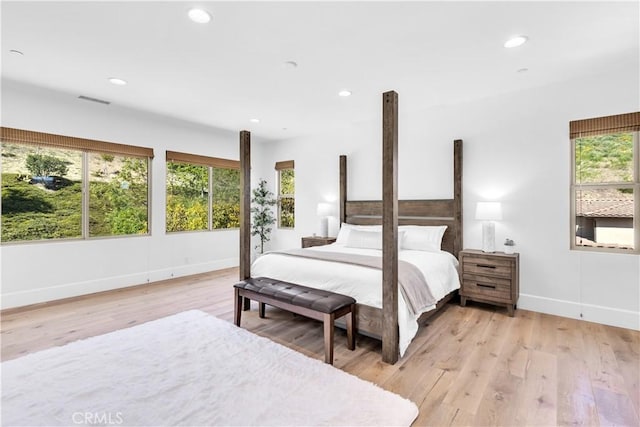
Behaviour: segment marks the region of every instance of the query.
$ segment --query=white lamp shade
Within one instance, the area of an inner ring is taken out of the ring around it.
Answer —
[[[317,214],[318,216],[323,217],[331,216],[332,212],[332,204],[322,202],[317,204]]]
[[[491,221],[496,220],[502,220],[502,208],[500,202],[478,202],[476,207],[475,218],[477,220]]]

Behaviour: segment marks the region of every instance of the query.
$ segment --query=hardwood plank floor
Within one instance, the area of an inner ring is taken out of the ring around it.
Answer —
[[[394,366],[381,362],[381,346],[379,341],[358,335],[357,350],[349,351],[346,346],[346,332],[336,331],[334,366],[410,399],[420,407],[420,414],[413,425],[589,425],[639,425],[640,397],[640,332],[520,310],[511,318],[501,309],[475,303],[465,307],[451,304],[422,327],[404,357]],[[33,352],[156,319],[190,309],[199,309],[231,322],[233,314],[233,285],[239,272],[234,268],[56,302],[3,311],[0,317],[1,359],[5,361]],[[259,319],[255,302],[251,312],[243,312],[242,327],[315,358],[324,359],[322,324],[268,306],[266,319]]]

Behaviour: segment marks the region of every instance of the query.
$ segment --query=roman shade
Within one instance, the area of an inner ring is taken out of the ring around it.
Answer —
[[[616,133],[640,131],[640,112],[622,114],[588,119],[578,120],[570,122],[570,138],[573,139],[582,137]]]
[[[130,156],[154,158],[154,152],[152,148],[141,147],[129,145],[67,136],[3,127],[1,127],[1,138],[3,142],[11,142],[64,149],[71,149],[92,152],[105,153]]]
[[[288,160],[290,161],[284,161],[276,162],[275,166],[275,170],[281,170],[290,169],[294,169],[294,161],[292,160]]]
[[[215,168],[236,169],[240,169],[240,163],[239,161],[199,155],[185,153],[170,151],[166,151],[166,161],[174,162],[178,162],[201,165],[215,167]]]

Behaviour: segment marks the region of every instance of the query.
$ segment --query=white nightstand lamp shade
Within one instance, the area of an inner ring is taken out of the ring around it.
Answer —
[[[476,207],[475,220],[483,220],[483,239],[482,248],[483,252],[488,252],[490,253],[495,252],[495,224],[493,221],[498,220],[502,220],[502,208],[500,202],[478,202]]]
[[[328,218],[332,213],[332,208],[331,204],[322,202],[317,204],[317,214],[320,218],[320,237],[328,237]]]

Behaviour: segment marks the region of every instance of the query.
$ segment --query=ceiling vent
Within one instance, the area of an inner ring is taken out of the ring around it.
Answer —
[[[109,105],[111,102],[82,95],[78,97],[80,99],[97,103],[105,105]]]

